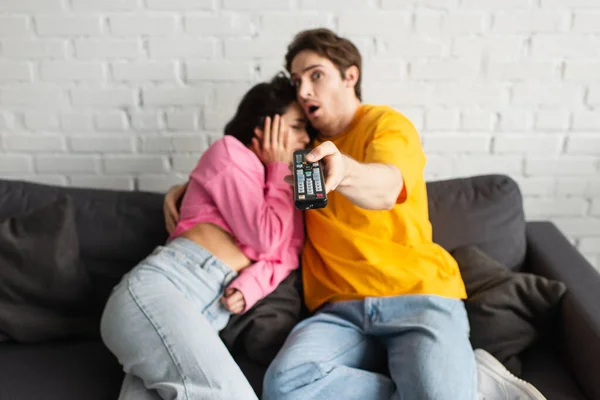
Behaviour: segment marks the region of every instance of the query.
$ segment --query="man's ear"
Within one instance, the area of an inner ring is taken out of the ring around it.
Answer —
[[[353,65],[349,67],[345,70],[344,79],[345,86],[350,88],[354,88],[358,81],[360,72],[358,68],[358,67]]]

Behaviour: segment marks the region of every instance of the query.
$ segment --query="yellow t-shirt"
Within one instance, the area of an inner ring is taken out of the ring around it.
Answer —
[[[303,279],[306,305],[312,312],[324,303],[340,301],[409,294],[430,294],[453,298],[466,298],[466,291],[456,262],[443,248],[432,242],[432,228],[429,220],[426,186],[423,174],[426,160],[417,131],[408,119],[396,111],[386,106],[361,105],[347,130],[331,139],[317,138],[315,145],[330,139],[341,152],[362,163],[376,163],[396,165],[401,172],[404,182],[404,186],[392,210],[379,211],[367,210],[355,206],[344,196],[334,191],[329,193],[327,207],[305,212],[307,239],[302,256]]]

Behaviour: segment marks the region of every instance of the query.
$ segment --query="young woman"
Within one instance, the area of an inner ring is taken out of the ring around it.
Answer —
[[[218,336],[232,314],[244,312],[269,293],[293,270],[298,267],[298,257],[304,241],[302,214],[294,209],[292,187],[284,181],[294,151],[305,147],[309,142],[304,115],[297,103],[295,89],[286,77],[279,75],[270,82],[256,85],[243,98],[234,117],[225,127],[225,136],[214,143],[202,156],[190,177],[180,209],[180,217],[166,244],[158,248],[124,277],[111,294],[102,317],[101,332],[104,342],[120,361],[126,374],[119,399],[251,399],[256,397],[250,385]]]

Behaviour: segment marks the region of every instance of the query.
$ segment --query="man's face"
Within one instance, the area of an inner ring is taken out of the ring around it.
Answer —
[[[297,88],[297,98],[299,103],[311,124],[323,133],[330,132],[333,127],[337,127],[341,118],[339,111],[345,109],[341,105],[348,100],[347,96],[355,97],[353,86],[348,88],[338,68],[327,58],[323,57],[312,51],[306,50],[297,54],[291,62],[291,78]]]

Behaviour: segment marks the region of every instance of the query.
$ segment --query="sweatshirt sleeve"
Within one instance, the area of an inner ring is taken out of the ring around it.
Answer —
[[[292,239],[281,260],[272,261],[268,260],[264,261],[259,261],[243,269],[238,276],[229,285],[230,288],[238,289],[244,296],[245,304],[244,313],[248,310],[259,300],[267,296],[295,269],[299,267],[299,256],[304,243],[304,227],[302,217],[300,215],[299,222],[294,224],[294,231]]]
[[[266,167],[266,182],[261,174],[256,174],[245,171],[235,165],[231,165],[210,180],[206,186],[222,216],[239,242],[252,248],[261,254],[268,254],[278,247],[290,233],[294,213],[293,194],[291,186],[284,181],[284,177],[289,174],[288,164],[281,162],[279,163],[269,163]]]

